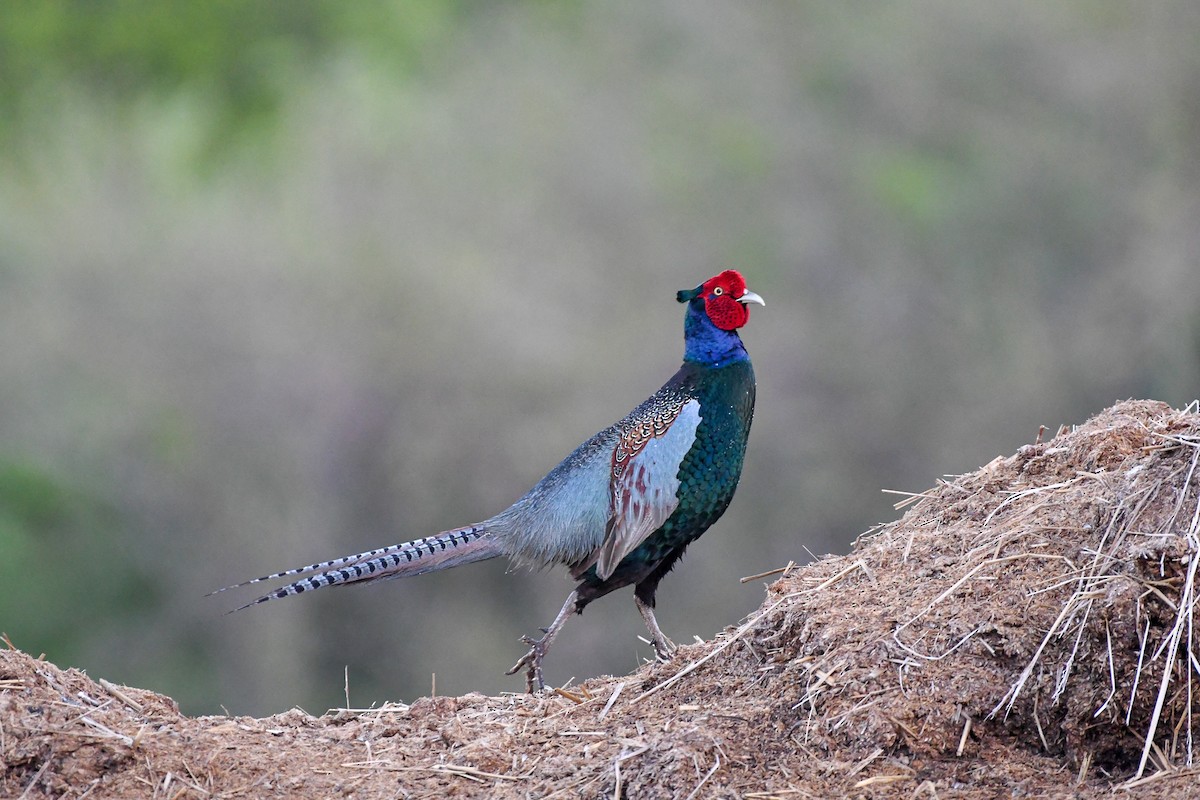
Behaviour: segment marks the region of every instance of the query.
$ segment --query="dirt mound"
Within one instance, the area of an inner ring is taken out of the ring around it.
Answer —
[[[684,647],[675,661],[538,695],[438,697],[364,711],[336,710],[317,718],[297,710],[265,719],[182,716],[169,698],[107,683],[12,650],[0,653],[0,797],[289,797],[293,796],[682,797],[880,797],[1109,796],[1117,788],[1138,796],[1200,797],[1195,769],[1200,644],[1193,635],[1200,530],[1200,414],[1150,402],[1126,402],[1056,437],[908,498],[905,517],[862,538],[852,553],[793,570],[769,587],[767,601],[745,624],[703,644]]]

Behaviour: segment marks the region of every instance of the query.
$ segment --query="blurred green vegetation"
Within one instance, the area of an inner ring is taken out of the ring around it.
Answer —
[[[204,99],[207,106],[200,137],[204,160],[223,154],[231,140],[275,122],[285,98],[331,59],[358,52],[397,75],[413,75],[455,29],[463,10],[461,0],[364,0],[348,3],[331,0],[213,0],[199,3],[186,0],[13,0],[0,7],[0,142],[37,133],[57,118],[55,103],[65,86],[85,93],[116,112],[145,103],[166,105],[181,94]]]
[[[742,487],[726,518],[696,546],[660,590],[660,620],[676,641],[713,633],[757,607],[762,588],[736,578],[837,549],[894,512],[881,488],[920,491],[945,473],[967,471],[1129,395],[1188,404],[1200,383],[1200,47],[1200,4],[1163,0],[1132,12],[1128,3],[783,2],[702,4],[283,0],[254,3],[11,1],[0,8],[0,626],[19,647],[177,697],[186,711],[268,712],[341,703],[346,664],[355,705],[427,693],[432,671],[443,693],[520,688],[500,673],[521,653],[516,637],[550,621],[569,587],[561,574],[506,574],[501,563],[223,615],[249,594],[202,595],[234,581],[471,522],[502,509],[578,443],[652,392],[675,369],[682,343],[674,291],[735,265],[767,301],[744,332],[760,378],[759,405]],[[648,653],[630,597],[616,594],[567,627],[550,664],[550,680],[628,669]]]
[[[103,640],[113,630],[153,613],[156,585],[122,549],[121,524],[114,508],[102,500],[63,484],[53,476],[27,463],[0,463],[0,571],[0,580],[6,588],[0,596],[0,615],[6,632],[14,642],[29,641],[51,646],[66,659],[84,658],[89,646]]]

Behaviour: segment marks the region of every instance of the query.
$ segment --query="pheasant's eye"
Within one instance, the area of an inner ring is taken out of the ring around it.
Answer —
[[[724,294],[724,288],[717,286],[719,287],[714,288],[713,292],[714,296],[719,296]]]

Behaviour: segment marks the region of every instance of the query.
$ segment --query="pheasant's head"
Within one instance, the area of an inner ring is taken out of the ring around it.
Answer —
[[[702,300],[704,313],[716,327],[726,331],[733,331],[745,325],[749,318],[748,303],[756,303],[765,306],[765,301],[756,293],[748,290],[743,276],[735,270],[727,270],[691,290],[682,290],[677,293],[677,299],[680,303]]]

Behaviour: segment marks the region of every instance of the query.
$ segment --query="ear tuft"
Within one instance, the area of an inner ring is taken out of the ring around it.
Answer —
[[[685,303],[689,302],[698,296],[703,286],[699,286],[694,289],[686,290],[678,290],[676,297],[678,303]]]

